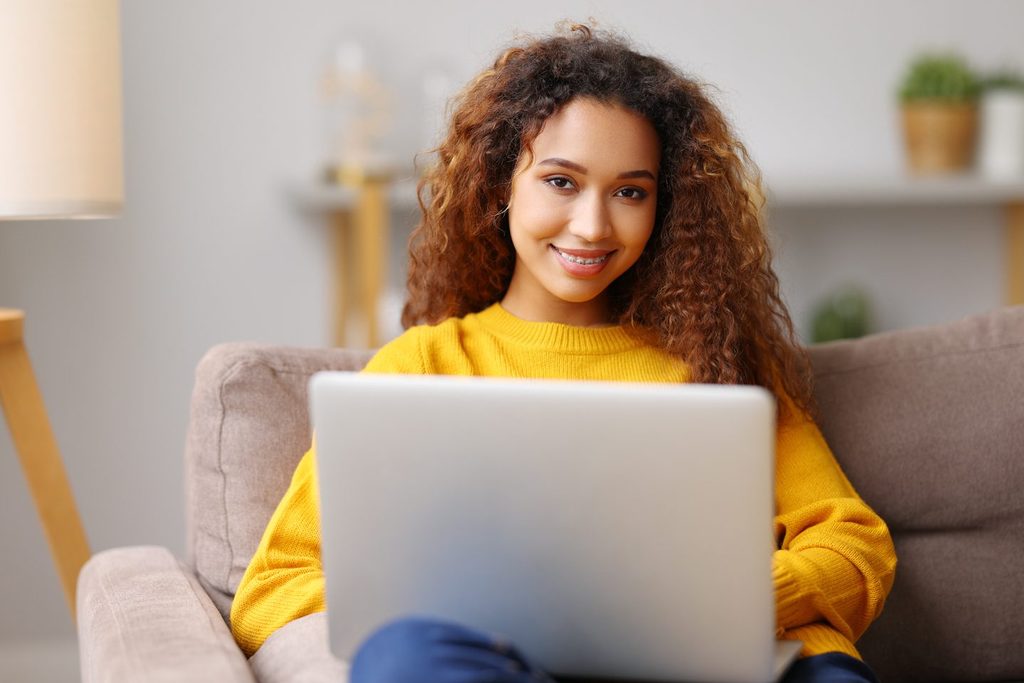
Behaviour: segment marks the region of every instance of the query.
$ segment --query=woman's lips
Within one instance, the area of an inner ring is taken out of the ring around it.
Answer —
[[[551,249],[555,252],[557,260],[564,269],[571,275],[582,277],[594,276],[601,272],[609,261],[615,250],[593,250],[563,249],[551,244]]]

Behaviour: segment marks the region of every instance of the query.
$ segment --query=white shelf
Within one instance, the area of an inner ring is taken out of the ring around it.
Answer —
[[[1024,201],[1024,178],[1003,180],[988,179],[974,174],[919,178],[903,175],[824,176],[812,177],[778,176],[764,179],[769,208],[849,207],[862,206],[885,207],[937,205],[954,206],[1003,204]],[[305,210],[324,212],[349,209],[354,205],[356,194],[350,187],[310,182],[294,184],[288,188],[289,195],[297,206]],[[403,177],[390,186],[390,202],[392,207],[402,210],[417,210],[416,180]]]
[[[967,205],[984,205],[1024,202],[1024,178],[1003,180],[988,179],[974,174],[962,174],[949,176],[925,177],[871,175],[842,177],[777,177],[765,179],[768,208],[786,208],[851,206],[880,206]]]
[[[289,196],[295,204],[304,210],[316,212],[327,212],[351,209],[355,205],[356,191],[347,186],[310,182],[290,185],[288,189]],[[415,179],[403,179],[396,180],[389,188],[389,203],[394,208],[405,210],[418,210]]]

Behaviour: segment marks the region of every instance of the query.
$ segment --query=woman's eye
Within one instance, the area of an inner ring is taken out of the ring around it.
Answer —
[[[567,189],[572,187],[572,181],[565,177],[561,177],[557,176],[546,179],[545,182],[554,187],[558,189]]]
[[[642,199],[647,196],[647,192],[641,188],[631,187],[627,187],[619,191],[620,195],[628,199]]]

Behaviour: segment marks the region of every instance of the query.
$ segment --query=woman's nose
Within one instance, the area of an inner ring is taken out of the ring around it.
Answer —
[[[591,243],[597,243],[611,235],[610,216],[602,196],[582,197],[573,215],[570,226],[570,231],[574,236]]]

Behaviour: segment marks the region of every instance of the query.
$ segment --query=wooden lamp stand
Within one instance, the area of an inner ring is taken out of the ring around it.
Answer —
[[[18,456],[43,525],[71,613],[74,618],[76,585],[79,572],[91,554],[71,489],[30,363],[23,339],[24,312],[0,308],[0,400]]]

